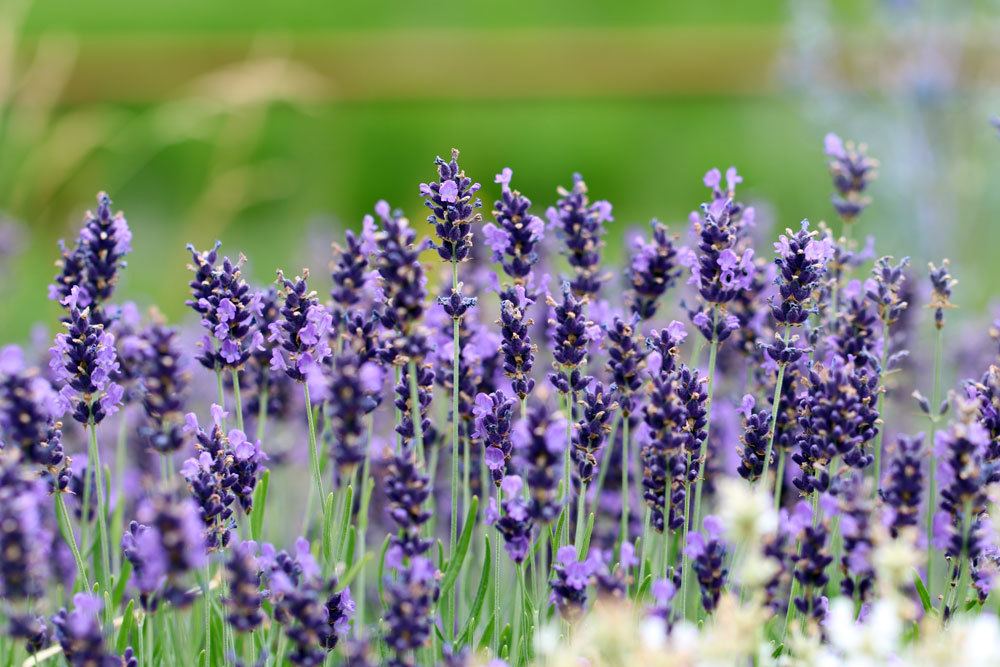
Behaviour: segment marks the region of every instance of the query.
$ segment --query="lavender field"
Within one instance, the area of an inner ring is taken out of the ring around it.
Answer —
[[[995,503],[1000,499],[1000,324],[979,333],[978,373],[953,385],[941,382],[950,311],[962,295],[947,258],[922,267],[865,237],[867,209],[880,166],[863,145],[830,133],[822,141],[840,233],[805,220],[772,239],[761,234],[739,194],[743,179],[735,167],[703,174],[704,200],[681,226],[655,221],[631,239],[623,267],[604,261],[604,234],[615,223],[612,203],[595,197],[577,174],[544,211],[519,191],[510,167],[483,185],[462,169],[458,150],[436,160],[412,195],[426,203],[431,239],[385,200],[333,246],[328,268],[280,270],[270,286],[248,283],[240,248],[188,246],[190,326],[177,326],[116,297],[117,285],[149,267],[126,265],[133,247],[144,242],[102,192],[75,237],[60,244],[48,297],[62,307],[61,332],[44,345],[3,347],[0,357],[0,559],[6,664],[137,665],[627,665],[988,665],[1000,662],[1000,630],[992,588],[999,567]],[[926,329],[932,349],[912,349]]]

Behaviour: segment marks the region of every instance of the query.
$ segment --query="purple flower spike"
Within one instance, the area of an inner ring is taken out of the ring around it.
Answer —
[[[574,295],[580,298],[597,295],[604,278],[600,273],[601,251],[604,245],[603,237],[605,233],[604,222],[614,220],[611,216],[611,204],[605,201],[590,203],[587,187],[580,174],[574,174],[572,190],[559,187],[560,198],[554,207],[550,207],[546,214],[550,224],[557,232],[565,245],[568,261],[576,275],[570,283]]]
[[[475,211],[483,205],[475,195],[481,187],[479,183],[474,183],[458,165],[459,151],[453,148],[449,162],[438,156],[435,161],[438,171],[439,181],[420,185],[420,194],[425,197],[425,204],[433,212],[427,219],[434,227],[439,240],[436,248],[441,258],[449,262],[462,262],[469,258],[472,247],[472,225],[481,221],[481,215]]]
[[[544,237],[544,223],[530,212],[531,201],[516,190],[511,190],[509,186],[513,171],[506,167],[496,178],[496,182],[502,184],[502,197],[494,203],[493,214],[497,222],[484,225],[483,232],[487,242],[493,252],[493,261],[501,263],[505,273],[513,279],[516,284],[523,286],[527,284],[533,268],[539,259],[537,247]]]
[[[290,281],[279,271],[279,280],[283,285],[284,302],[279,319],[271,324],[269,340],[277,344],[274,349],[271,364],[272,371],[283,371],[292,379],[299,382],[308,382],[322,375],[321,366],[331,353],[328,339],[332,324],[332,314],[318,302],[315,292],[309,291],[307,286],[308,270],[302,276]]]
[[[610,419],[619,407],[616,401],[617,391],[614,385],[606,389],[601,382],[595,380],[587,390],[580,402],[582,413],[574,431],[572,457],[576,464],[577,481],[586,487],[592,480],[597,466],[597,453],[603,446],[610,429]]]
[[[828,165],[836,192],[832,199],[833,205],[838,214],[845,223],[852,223],[870,203],[870,198],[865,195],[866,189],[877,176],[878,161],[867,156],[867,146],[850,141],[844,142],[836,134],[828,133],[824,140],[825,153],[831,158]]]
[[[524,462],[531,499],[530,511],[534,519],[543,523],[550,523],[557,517],[561,509],[558,497],[559,477],[566,443],[567,431],[565,418],[560,413],[551,411],[542,402],[532,405],[526,420],[518,422],[512,437],[517,451]]]
[[[512,435],[514,402],[499,390],[491,394],[482,394],[477,395],[473,410],[475,417],[475,428],[474,437],[481,440],[485,448],[486,461],[491,471],[492,478],[497,487],[500,487],[504,477],[511,464],[513,449]]]
[[[68,331],[57,335],[53,346],[50,350],[50,368],[55,383],[59,388],[59,399],[60,412],[71,411],[74,419],[82,424],[99,423],[107,416],[116,412],[120,406],[123,395],[123,389],[112,380],[119,367],[116,353],[114,336],[105,330],[103,325],[93,323],[90,310],[79,311],[72,309],[66,324]]]
[[[192,257],[192,263],[189,267],[195,274],[190,284],[192,298],[185,303],[201,317],[207,333],[201,344],[203,348],[198,360],[204,367],[213,370],[226,368],[239,369],[246,363],[252,353],[263,345],[263,334],[256,329],[254,319],[260,312],[261,306],[260,295],[252,291],[242,276],[242,266],[245,260],[242,256],[234,263],[227,257],[223,258],[221,266],[216,266],[220,244],[218,241],[211,250],[199,252],[191,245],[187,245]]]
[[[675,284],[680,272],[676,248],[666,226],[654,219],[650,224],[652,231],[652,240],[637,239],[628,273],[631,290],[629,298],[631,311],[642,320],[649,320],[656,314],[660,298]]]

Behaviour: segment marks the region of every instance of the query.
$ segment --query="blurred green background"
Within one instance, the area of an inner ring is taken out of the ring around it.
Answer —
[[[228,253],[247,253],[251,275],[260,282],[272,280],[275,268],[325,270],[328,242],[339,227],[355,225],[380,197],[423,220],[416,184],[433,176],[433,157],[457,146],[468,173],[485,184],[486,211],[498,192],[492,178],[504,165],[514,168],[516,186],[532,198],[540,215],[575,171],[583,173],[594,197],[612,200],[616,216],[607,254],[620,258],[622,231],[657,216],[679,230],[705,194],[700,177],[709,167],[737,165],[746,178],[742,194],[781,230],[806,217],[815,221],[832,218],[822,138],[828,130],[867,142],[883,167],[858,233],[877,235],[879,253],[912,256],[917,269],[948,255],[961,282],[956,300],[966,313],[983,312],[998,288],[1000,138],[987,119],[1000,111],[1000,8],[996,2],[651,1],[455,2],[169,2],[2,0],[0,4],[0,198],[3,295],[0,310],[0,341],[25,339],[35,321],[56,322],[56,308],[44,300],[59,237],[71,238],[98,190],[107,190],[128,218],[136,238],[120,294],[182,318],[187,276],[185,242],[206,246],[219,237]]]

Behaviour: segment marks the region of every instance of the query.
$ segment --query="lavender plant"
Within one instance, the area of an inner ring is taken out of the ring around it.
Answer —
[[[48,367],[34,368],[33,353],[11,345],[0,350],[0,587],[4,664],[138,665],[512,665],[611,664],[904,665],[1000,663],[994,582],[1000,570],[1000,364],[995,343],[983,334],[975,377],[958,381],[943,331],[956,286],[947,263],[930,266],[927,323],[933,334],[933,366],[901,355],[919,344],[916,276],[907,263],[859,249],[851,239],[872,194],[876,165],[862,146],[830,136],[825,142],[843,236],[806,222],[777,236],[771,256],[753,210],[736,199],[737,170],[705,174],[708,200],[693,217],[690,247],[656,220],[619,271],[604,260],[604,240],[611,204],[592,201],[579,176],[542,221],[505,167],[497,176],[493,221],[480,225],[481,187],[458,165],[458,154],[436,161],[437,179],[419,187],[435,237],[430,241],[384,201],[333,249],[329,285],[302,274],[260,289],[248,282],[246,261],[190,248],[192,327],[115,302],[133,235],[104,194],[73,244],[61,245],[51,295],[63,308]],[[931,387],[914,420],[897,399],[902,387]],[[113,467],[102,464],[115,433]],[[677,284],[682,265],[691,273],[687,286]],[[697,333],[689,342],[682,314]]]

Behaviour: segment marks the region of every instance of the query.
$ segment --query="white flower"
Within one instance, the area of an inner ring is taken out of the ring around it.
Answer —
[[[727,539],[736,544],[751,544],[757,542],[762,536],[774,533],[778,527],[778,516],[773,507],[773,500],[763,485],[753,486],[740,478],[728,477],[721,480],[718,485],[719,501],[717,513],[723,522]]]

